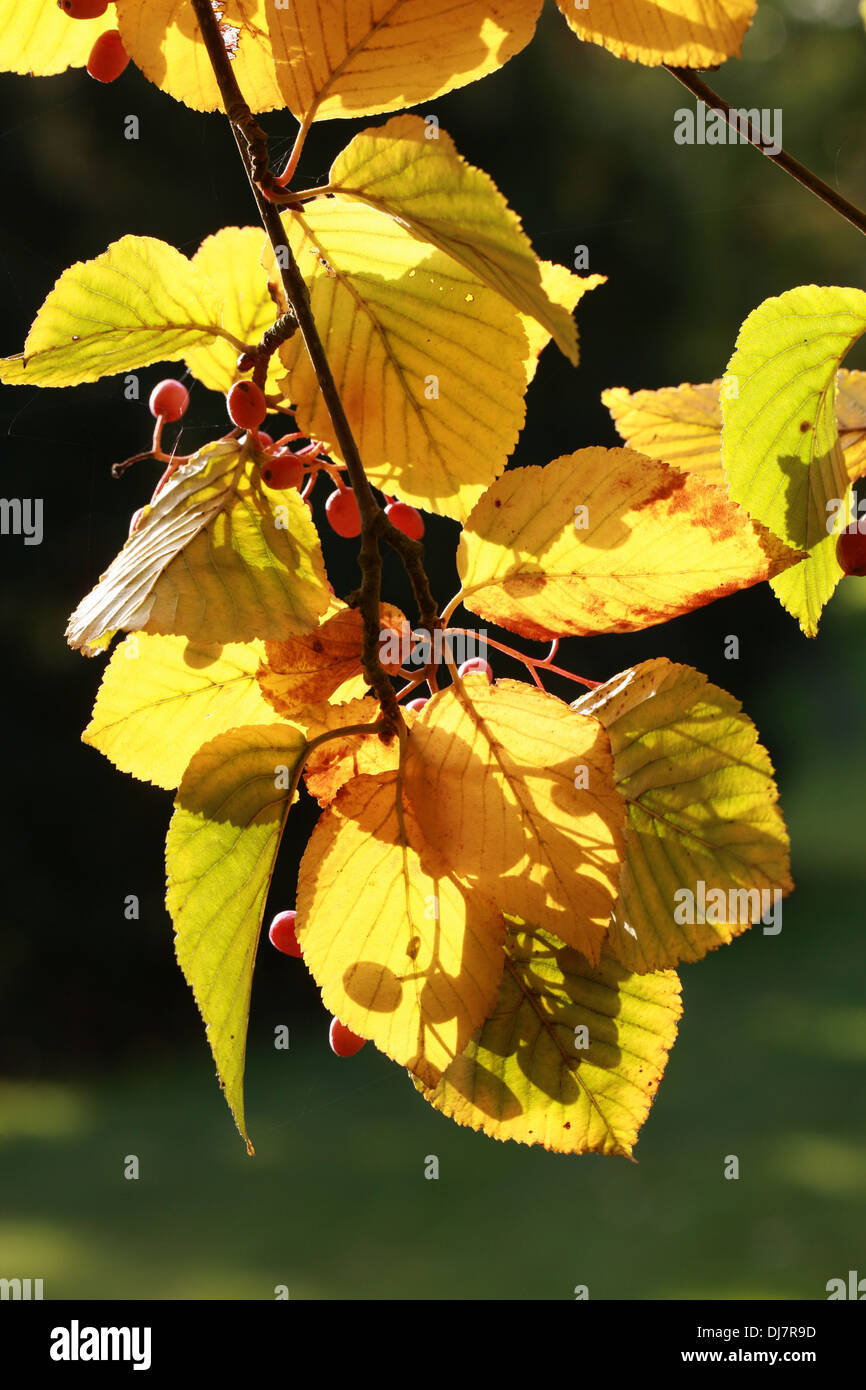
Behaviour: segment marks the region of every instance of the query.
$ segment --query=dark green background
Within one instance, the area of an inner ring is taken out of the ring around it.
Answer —
[[[162,849],[171,796],[124,777],[80,741],[103,665],[69,652],[62,637],[66,617],[125,538],[129,515],[153,490],[151,465],[112,483],[109,465],[147,445],[146,394],[165,369],[142,371],[142,402],[125,402],[120,377],[70,391],[2,390],[2,495],[45,497],[45,543],[1,537],[4,713],[0,1047],[0,1276],[44,1277],[47,1297],[270,1297],[281,1283],[296,1297],[570,1297],[575,1284],[589,1284],[591,1297],[822,1297],[827,1280],[863,1264],[866,1181],[863,854],[866,583],[846,580],[827,611],[820,639],[808,642],[764,586],[647,633],[565,644],[566,664],[598,680],[653,654],[688,662],[740,697],[776,764],[797,882],[777,938],[756,931],[682,973],[686,1014],[634,1165],[619,1160],[554,1156],[465,1132],[427,1108],[402,1071],[371,1048],[342,1063],[327,1051],[327,1019],[306,971],[263,944],[254,988],[247,1113],[259,1156],[248,1160],[220,1095],[193,1000],[173,960],[170,924],[164,911]],[[750,149],[675,146],[674,111],[691,100],[668,73],[632,67],[575,40],[548,4],[535,43],[494,77],[428,105],[467,158],[493,175],[543,256],[569,265],[579,243],[610,281],[578,306],[583,361],[577,373],[549,347],[531,389],[517,463],[540,463],[589,443],[617,443],[600,391],[705,381],[722,374],[743,317],[765,298],[802,283],[863,285],[864,238]],[[62,269],[128,232],[162,237],[189,254],[220,225],[252,223],[253,205],[225,123],[174,104],[130,69],[114,87],[99,87],[79,71],[49,80],[0,79],[0,112],[6,201],[2,232],[3,353],[19,351],[34,313]],[[733,104],[783,109],[785,146],[856,202],[866,203],[866,40],[852,0],[812,23],[810,1],[763,6],[743,59],[708,78]],[[300,168],[302,186],[322,181],[337,150],[370,121],[324,123],[311,133]],[[294,811],[269,907],[291,906],[297,860],[314,817],[309,805]],[[223,401],[195,385],[182,441],[191,448],[225,430]],[[428,529],[430,568],[440,600],[454,592],[453,528],[442,522]],[[327,562],[338,593],[356,582],[352,545],[331,542]],[[292,144],[289,115],[265,118],[281,152]],[[275,1024],[290,1024],[290,1052],[273,1053]],[[140,1181],[122,1179],[124,1155],[140,1156]],[[124,920],[123,899],[140,895],[141,921]],[[126,114],[141,119],[140,141],[123,139]],[[722,1178],[727,1154],[740,1156],[740,1180]],[[440,1157],[440,1181],[423,1179],[426,1155]],[[726,635],[740,636],[740,660],[723,659]]]

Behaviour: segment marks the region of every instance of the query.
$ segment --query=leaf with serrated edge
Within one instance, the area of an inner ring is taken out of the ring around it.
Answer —
[[[496,1009],[434,1088],[417,1087],[432,1105],[458,1123],[479,1130],[496,1139],[543,1145],[546,1149],[573,1154],[589,1152],[630,1156],[662,1076],[682,1012],[679,977],[672,971],[632,976],[606,949],[595,968],[552,933],[509,924],[505,973]]]
[[[304,776],[307,789],[322,807],[329,805],[343,785],[361,774],[373,775],[399,769],[399,742],[396,738],[385,744],[377,735],[353,734],[330,739],[313,750],[305,763]],[[310,742],[320,734],[360,723],[371,723],[380,717],[378,701],[369,697],[342,704],[322,704],[310,708],[303,718],[297,718]],[[410,730],[417,716],[416,712],[402,706],[402,717]]]
[[[360,132],[338,156],[329,174],[328,190],[354,198],[398,220],[418,237],[454,258],[485,284],[545,327],[571,362],[577,364],[576,329],[571,315],[546,295],[537,259],[519,220],[487,173],[467,163],[458,153],[450,136],[440,128],[436,140],[429,140],[429,126],[420,116],[401,115],[374,129]]]
[[[677,67],[707,68],[717,66],[730,57],[739,57],[743,38],[755,15],[758,0],[665,0],[661,3],[644,0],[600,0],[578,7],[570,0],[555,0],[570,27],[580,39],[601,45],[618,57],[646,65],[668,64]]]
[[[505,467],[525,419],[525,391],[536,361],[519,312],[449,256],[424,244],[392,218],[349,199],[334,197],[308,204],[302,214],[289,214],[283,219],[292,248],[311,291],[312,308],[346,413],[373,485],[432,512],[463,519],[484,490]],[[308,355],[296,337],[279,350],[289,374],[283,390],[294,405],[299,430],[325,443],[333,457],[340,458],[333,428]]]
[[[841,579],[828,505],[837,499],[848,501],[849,478],[836,425],[836,377],[840,361],[866,329],[866,293],[858,289],[801,286],[764,301],[742,324],[726,376],[737,383],[737,395],[726,392],[723,399],[722,460],[731,497],[784,541],[809,552],[798,568],[773,582],[774,591],[808,636],[816,636],[821,612]]]
[[[176,956],[202,1014],[220,1082],[239,1129],[252,1153],[244,1115],[243,1081],[252,976],[266,898],[289,807],[288,787],[306,745],[302,733],[287,724],[233,729],[204,746],[191,761],[178,792],[166,842],[167,907],[174,923]]]
[[[8,384],[30,384],[46,387],[62,387],[84,383],[156,362],[181,358],[192,348],[231,334],[222,324],[222,305],[219,293],[185,256],[168,244],[150,237],[124,236],[91,261],[77,263],[65,270],[41,307],[27,337],[22,355],[0,360],[0,380]]]
[[[482,894],[459,884],[448,864],[427,845],[395,772],[360,777],[345,785],[317,824],[301,862],[298,883],[296,931],[306,963],[320,987],[325,1005],[353,1032],[372,1041],[384,1052],[432,1086],[494,1005],[502,973],[504,924],[500,911]]]
[[[179,468],[147,509],[137,529],[68,622],[67,637],[70,645],[90,655],[118,629],[184,636],[194,640],[235,642],[282,638],[314,628],[330,600],[317,532],[305,504],[294,490],[278,494],[259,486],[257,464],[231,439],[206,447]]]
[[[542,0],[498,0],[494,6],[481,0],[365,0],[295,0],[277,7],[272,0],[219,0],[219,22],[241,90],[254,113],[288,107],[299,120],[367,115],[426,102],[495,71],[531,41]],[[189,0],[117,0],[117,20],[127,52],[146,77],[171,95],[197,110],[222,110],[223,103]]]
[[[753,521],[715,485],[628,450],[591,447],[553,461],[546,466],[511,469],[488,490],[466,522],[457,557],[465,606],[480,616],[528,637],[541,639],[598,632],[628,632],[657,624],[776,575],[798,556]]]
[[[117,647],[104,673],[91,720],[81,739],[104,754],[118,769],[168,790],[178,786],[195,751],[222,732],[244,725],[277,723],[272,706],[263,698],[256,676],[265,651],[263,643],[231,644],[192,642],[182,637],[133,633]]]
[[[466,885],[493,898],[504,912],[513,912],[553,930],[595,962],[609,923],[623,851],[622,831],[626,809],[614,786],[609,740],[598,720],[579,717],[560,699],[515,680],[489,684],[485,676],[467,676],[458,684],[433,696],[419,713],[407,740],[406,787],[425,837]]]
[[[631,392],[622,387],[606,389],[600,398],[610,412],[618,433],[626,445],[648,457],[662,460],[681,471],[699,473],[705,480],[725,487],[725,478],[720,456],[720,440],[722,421],[719,397],[721,380],[717,379],[711,383],[696,385],[686,383],[676,387]]]
[[[790,892],[789,841],[779,806],[772,764],[754,726],[733,696],[713,685],[699,671],[661,658],[643,663],[616,676],[575,702],[574,708],[597,716],[608,731],[613,749],[616,785],[627,805],[626,850],[609,948],[629,969],[641,973],[696,960],[745,931],[778,901],[772,895]],[[688,914],[688,899],[675,897],[681,889],[699,895],[698,882],[723,893],[728,910],[719,922],[677,922]]]

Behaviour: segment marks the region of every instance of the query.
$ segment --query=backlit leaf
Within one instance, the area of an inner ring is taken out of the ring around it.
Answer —
[[[740,56],[742,40],[756,12],[757,0],[594,0],[578,7],[573,0],[556,0],[569,25],[579,38],[602,45],[618,57],[648,65],[668,64],[682,67],[705,68],[717,66],[731,56]]]
[[[46,76],[60,73],[71,67],[83,67],[97,38],[107,26],[105,17],[91,20],[72,19],[58,8],[57,0],[0,0],[0,71],[37,76]]]
[[[354,1032],[368,1039],[431,1086],[436,1084],[443,1069],[463,1047],[495,1002],[503,967],[504,920],[490,900],[458,883],[448,864],[427,845],[395,772],[374,777],[360,776],[345,786],[318,822],[302,859],[298,882],[296,930],[306,963],[321,989],[324,1005]]]
[[[545,327],[571,362],[577,363],[577,338],[573,317],[546,295],[539,264],[521,224],[487,174],[467,163],[458,153],[450,136],[443,130],[431,141],[427,124],[420,116],[406,115],[393,118],[384,126],[359,133],[337,158],[330,171],[329,189],[347,195],[396,219],[420,239],[447,253],[485,284]]]
[[[304,777],[307,790],[324,807],[332,801],[342,786],[362,774],[374,775],[385,772],[396,772],[399,766],[399,740],[395,738],[386,744],[375,734],[349,734],[344,737],[333,738],[313,749],[305,763]],[[300,720],[309,743],[325,732],[363,723],[372,723],[380,717],[378,701],[370,696],[340,704],[321,704],[309,709]],[[414,712],[403,709],[403,716],[410,728],[415,717]]]
[[[738,383],[738,395],[723,399],[722,459],[731,496],[781,539],[810,553],[798,569],[772,585],[786,609],[798,618],[803,632],[814,637],[822,610],[842,576],[835,557],[835,538],[828,531],[828,503],[847,496],[849,478],[836,425],[835,390],[837,370],[843,357],[866,328],[866,293],[858,289],[802,286],[763,302],[743,323],[726,373]]]
[[[434,1089],[417,1086],[427,1100],[450,1118],[500,1140],[513,1140],[565,1153],[595,1152],[630,1156],[661,1079],[681,1014],[680,982],[673,971],[633,976],[605,949],[596,968],[550,932],[509,925],[505,974],[496,1008]]]
[[[243,1082],[252,975],[266,898],[290,803],[288,787],[306,744],[301,733],[287,724],[240,728],[221,734],[195,755],[180,785],[166,842],[167,906],[174,924],[176,955],[203,1017],[222,1088],[250,1152],[244,1112]]]
[[[723,489],[629,450],[592,447],[561,458],[544,467],[511,469],[488,490],[467,521],[457,554],[465,605],[480,616],[528,637],[542,639],[595,632],[626,632],[657,624],[773,576],[797,557],[726,498]]]
[[[93,260],[75,263],[61,275],[39,311],[26,340],[22,355],[0,361],[0,380],[7,383],[59,387],[83,383],[159,361],[182,358],[189,349],[231,333],[223,327],[220,295],[190,261],[172,246],[151,237],[125,236]]]
[[[280,642],[267,642],[265,660],[259,679],[263,695],[278,713],[290,719],[304,712],[310,706],[329,699],[349,680],[362,674],[363,619],[359,610],[341,607],[312,632]],[[380,606],[381,634],[400,629],[406,620],[400,609],[384,604]]]
[[[619,674],[575,702],[575,708],[598,717],[610,735],[617,787],[627,803],[626,854],[609,948],[630,970],[645,972],[693,961],[744,931],[765,913],[775,913],[782,895],[790,891],[789,840],[781,814],[771,761],[738,701],[691,668],[659,658]]]
[[[181,637],[133,633],[118,646],[106,668],[89,725],[82,736],[84,742],[98,749],[121,770],[166,789],[177,787],[195,751],[224,731],[244,725],[276,723],[277,715],[261,694],[256,674],[264,655],[263,643],[235,644],[193,642]]]
[[[187,349],[185,359],[190,370],[204,385],[225,394],[239,375],[236,364],[239,352],[238,343],[255,346],[265,331],[272,326],[277,316],[277,311],[268,291],[267,276],[262,264],[264,232],[253,227],[226,227],[204,241],[192,260],[192,267],[219,289],[222,302],[221,326],[235,341],[217,337],[210,345]],[[279,378],[283,375],[277,355],[270,360],[266,389],[270,393],[277,393]]]
[[[311,290],[312,308],[340,394],[372,484],[430,511],[463,519],[486,487],[503,470],[515,444],[525,416],[524,396],[531,371],[529,342],[518,312],[449,256],[418,241],[411,232],[377,210],[341,197],[318,200],[284,219],[292,247]],[[331,454],[339,458],[333,428],[308,356],[297,335],[280,352],[290,374],[284,392],[295,405],[299,430],[326,443]]]
[[[610,388],[602,393],[601,399],[610,412],[619,435],[630,448],[651,458],[660,459],[681,471],[699,473],[705,480],[725,487],[725,478],[720,456],[720,441],[722,421],[719,397],[721,379],[711,383],[698,385],[684,384],[677,387],[630,392],[625,388]]]
[[[288,106],[298,118],[350,117],[403,108],[430,99],[494,72],[531,40],[542,0],[465,0],[456,7],[452,0],[296,0],[279,7],[270,0],[218,0],[220,27],[241,89],[254,112]],[[128,52],[148,78],[173,96],[200,110],[223,109],[191,5],[185,0],[117,0],[118,23]]]
[[[614,787],[612,761],[607,737],[597,720],[578,717],[559,699],[515,680],[489,684],[485,676],[468,676],[460,683],[432,697],[418,715],[407,740],[406,787],[426,839],[470,889],[492,897],[503,911],[540,922],[596,962],[614,903],[622,849],[624,806]]]
[[[91,655],[119,629],[184,636],[195,641],[248,642],[257,638],[278,639],[314,628],[330,599],[318,537],[308,510],[297,492],[276,493],[259,486],[257,465],[234,440],[209,445],[180,467],[146,511],[141,524],[69,620],[67,635],[70,645]]]

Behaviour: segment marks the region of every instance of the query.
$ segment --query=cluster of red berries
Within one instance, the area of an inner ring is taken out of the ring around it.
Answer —
[[[99,82],[108,83],[118,79],[130,61],[118,29],[103,32],[96,41],[88,58],[87,72]],[[108,0],[57,0],[58,6],[69,18],[89,20],[102,17],[108,9]]]
[[[301,959],[302,951],[295,932],[296,911],[292,910],[279,913],[272,921],[269,930],[269,940],[281,953]],[[355,1034],[334,1016],[329,1027],[329,1040],[332,1051],[339,1057],[351,1057],[361,1050],[367,1040]]]

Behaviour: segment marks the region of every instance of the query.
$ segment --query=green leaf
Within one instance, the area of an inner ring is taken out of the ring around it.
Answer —
[[[67,635],[70,645],[90,655],[109,642],[117,629],[186,636],[193,641],[248,642],[255,639],[281,639],[314,629],[330,600],[318,536],[306,505],[295,490],[278,493],[260,487],[258,465],[245,446],[229,439],[205,447],[173,475],[91,593],[82,601],[69,620]]]
[[[789,868],[789,840],[780,810],[771,761],[738,701],[692,668],[660,658],[622,672],[575,702],[574,708],[599,719],[609,735],[614,756],[615,782],[627,805],[626,850],[609,942],[610,949],[629,969],[641,973],[696,960],[749,928],[774,902],[772,892],[787,893],[793,888]],[[684,889],[693,895],[694,917],[700,916],[700,882],[706,894],[719,889],[736,912],[722,914],[720,921],[676,921],[688,914],[689,899],[675,896]]]
[[[550,299],[543,286],[539,263],[519,220],[487,174],[467,163],[458,153],[450,136],[438,127],[432,140],[428,124],[419,116],[401,114],[380,127],[359,133],[337,158],[330,172],[328,190],[355,198],[392,217],[421,240],[448,254],[521,311],[531,316],[549,332],[565,355],[576,365],[578,359],[576,329],[572,315]]]
[[[302,733],[287,724],[238,728],[219,736],[195,754],[179,789],[166,843],[167,907],[174,923],[177,958],[202,1014],[221,1085],[249,1152],[253,1152],[245,1124],[243,1083],[252,976],[265,903],[290,803],[288,789],[306,745]]]
[[[772,585],[786,608],[796,617],[807,636],[816,634],[820,614],[842,574],[835,561],[834,538],[828,538],[828,502],[847,497],[849,480],[836,423],[835,396],[836,374],[842,359],[866,328],[866,294],[859,289],[802,286],[763,302],[743,323],[724,380],[737,386],[737,393],[723,391],[722,460],[731,497],[788,544],[811,552],[794,573],[782,574]]]
[[[205,643],[174,636],[156,636],[135,632],[117,647],[106,669],[89,724],[81,739],[99,750],[121,770],[166,789],[177,787],[193,755],[205,742],[230,729],[249,724],[273,724],[276,712],[262,695],[256,675],[266,653],[264,643],[234,644]]]
[[[57,387],[79,384],[160,361],[182,358],[189,348],[212,343],[218,336],[237,341],[222,326],[222,300],[207,278],[180,252],[158,239],[126,235],[93,260],[77,263],[65,270],[41,307],[27,337],[23,354],[0,361],[0,378],[4,383]]]
[[[550,932],[514,926],[506,940],[506,967],[497,1007],[433,1089],[415,1083],[428,1102],[456,1121],[501,1140],[510,1139],[568,1153],[596,1152],[629,1156],[662,1076],[681,1014],[680,983],[674,971],[633,976],[605,950],[596,969]]]

